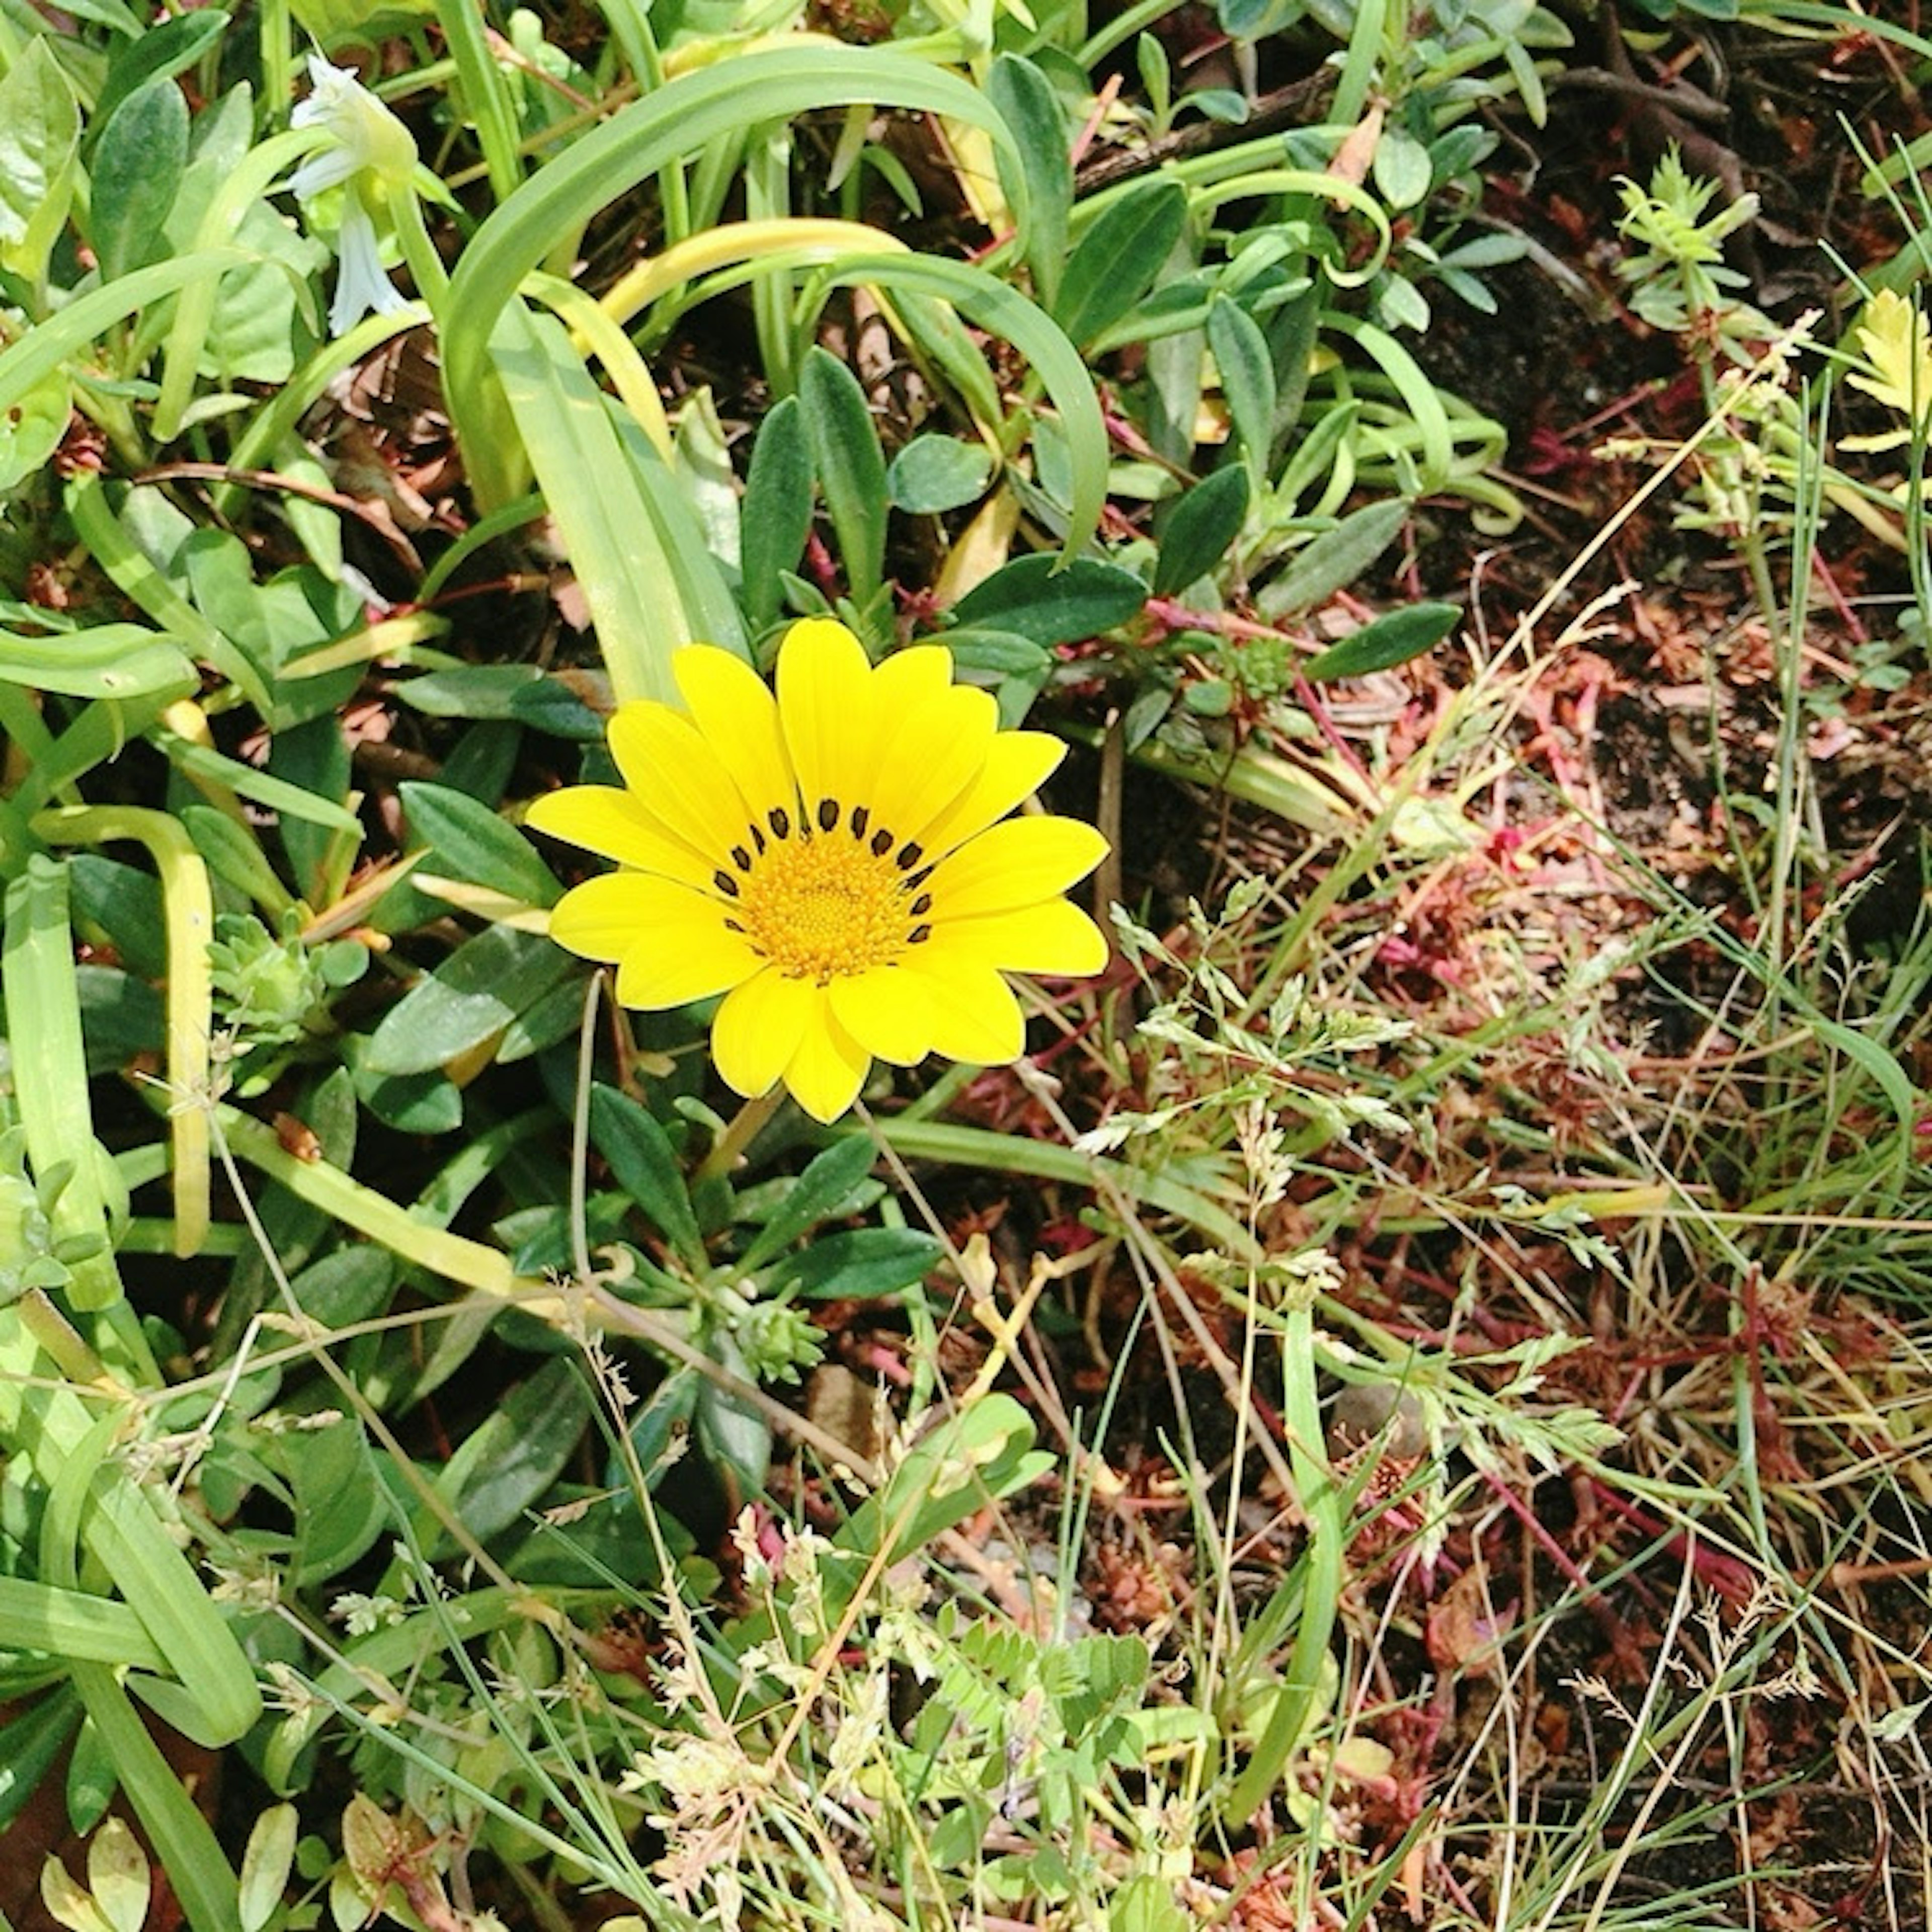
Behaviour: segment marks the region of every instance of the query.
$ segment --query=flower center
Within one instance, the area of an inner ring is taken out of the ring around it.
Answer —
[[[930,871],[916,843],[898,842],[889,829],[873,825],[865,806],[846,812],[835,799],[819,800],[808,824],[776,807],[730,852],[733,870],[719,869],[713,883],[734,907],[726,923],[789,977],[811,979],[820,985],[894,962],[930,937],[931,896],[923,889]]]

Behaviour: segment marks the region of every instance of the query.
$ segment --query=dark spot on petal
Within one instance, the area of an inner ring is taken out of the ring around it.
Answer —
[[[790,823],[788,814],[783,807],[774,807],[767,814],[767,821],[775,836],[782,841],[788,838],[790,831]]]
[[[901,870],[910,871],[916,866],[922,854],[922,848],[915,842],[907,844],[898,854],[896,862]]]
[[[874,833],[870,842],[870,850],[874,856],[883,857],[890,848],[893,842],[892,836],[888,830],[882,828]]]
[[[745,930],[743,926],[736,920],[727,917],[723,922],[724,927],[728,930],[742,934]]]
[[[734,863],[741,872],[749,872],[752,863],[751,855],[742,844],[732,848],[730,856]]]
[[[916,945],[924,942],[931,937],[932,928],[930,925],[923,923],[914,928],[908,936],[908,943]]]
[[[850,829],[855,838],[864,838],[869,822],[869,811],[868,807],[862,805],[854,807],[850,816]]]
[[[739,889],[736,881],[729,873],[721,868],[714,873],[713,881],[718,890],[727,896],[735,898],[738,896]]]
[[[921,893],[912,903],[910,908],[910,914],[916,917],[923,915],[932,910],[932,901],[930,894]]]
[[[840,808],[836,801],[829,796],[820,800],[817,810],[817,821],[820,830],[829,832],[835,829],[840,815]]]
[[[762,829],[754,821],[748,827],[755,851],[761,856],[766,849],[766,842]]]
[[[929,880],[937,867],[928,866],[909,876],[902,884],[902,890],[916,891]]]

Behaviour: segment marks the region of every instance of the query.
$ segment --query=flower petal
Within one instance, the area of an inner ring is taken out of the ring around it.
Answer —
[[[1048,734],[1016,730],[998,733],[988,749],[982,770],[964,790],[927,824],[918,837],[929,855],[944,855],[1003,818],[1036,790],[1064,758],[1066,747]]]
[[[818,988],[808,980],[788,976],[770,966],[728,994],[714,1020],[712,1037],[712,1058],[723,1079],[736,1091],[748,1099],[768,1092],[796,1054],[808,1024],[812,1024],[823,1001]]]
[[[1025,908],[1059,894],[1098,865],[1107,850],[1106,842],[1094,828],[1076,820],[1038,814],[996,824],[958,848],[935,868],[929,886],[938,919],[950,920]]]
[[[720,920],[704,928],[682,920],[638,941],[620,960],[615,989],[618,1003],[625,1007],[646,1010],[667,1010],[711,997],[740,985],[764,968],[764,958]]]
[[[639,699],[620,706],[608,723],[608,742],[625,781],[641,806],[668,829],[702,852],[722,858],[745,838],[751,812],[716,751],[689,719],[664,704]]]
[[[724,926],[724,912],[718,901],[670,880],[623,871],[588,880],[566,892],[550,914],[549,935],[556,943],[580,956],[601,961],[626,960],[642,940],[673,949],[707,946],[713,933],[730,935]]]
[[[856,1042],[873,1056],[895,1064],[911,1066],[926,1058],[932,1046],[929,987],[924,980],[893,965],[833,980],[827,992],[832,1013]]]
[[[1060,976],[1088,976],[1102,971],[1108,958],[1108,944],[1101,929],[1086,914],[1064,899],[1054,898],[1030,907],[936,922],[929,945],[936,956],[1005,970]]]
[[[934,1051],[946,1058],[980,1065],[1003,1064],[1018,1058],[1024,1049],[1024,1021],[1011,989],[998,973],[979,965],[937,956],[928,957],[928,948],[921,948],[917,962],[896,969],[914,983],[908,992],[924,1004],[924,1023]]]
[[[870,664],[857,638],[845,626],[831,620],[812,619],[792,626],[782,644],[777,665],[778,704],[783,734],[808,818],[821,800],[830,797],[845,805],[859,802],[878,763],[878,718]]]
[[[536,799],[530,807],[524,820],[526,826],[636,868],[702,889],[708,886],[717,867],[680,842],[670,838],[627,791],[612,786],[568,787]]]
[[[821,1006],[818,1018],[807,1024],[797,1051],[784,1072],[786,1087],[805,1111],[823,1123],[830,1123],[847,1111],[858,1096],[870,1066],[870,1056],[833,1017],[828,1004]]]
[[[970,784],[983,767],[998,728],[998,706],[989,694],[971,686],[946,686],[914,709],[891,738],[870,789],[873,820],[904,842],[923,844],[923,830]]]
[[[671,663],[674,680],[699,730],[727,770],[753,817],[760,821],[773,806],[796,813],[797,788],[779,728],[777,704],[769,687],[748,664],[730,652],[712,646],[689,646],[675,652]]]

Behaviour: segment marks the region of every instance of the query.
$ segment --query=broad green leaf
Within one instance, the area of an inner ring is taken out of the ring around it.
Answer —
[[[292,1868],[298,1832],[299,1814],[295,1805],[281,1803],[262,1814],[250,1831],[242,1862],[238,1906],[240,1932],[262,1932],[281,1907]]]
[[[1137,188],[1105,208],[1074,249],[1052,308],[1053,317],[1075,344],[1084,346],[1127,313],[1154,284],[1186,226],[1188,206],[1186,192],[1177,181],[1156,180]]]
[[[561,887],[527,839],[488,806],[462,792],[430,783],[405,782],[398,787],[411,832],[431,851],[421,870],[488,888],[532,906],[548,908],[560,896]]]
[[[1258,594],[1258,607],[1269,620],[1312,609],[1354,581],[1372,565],[1396,536],[1409,514],[1409,506],[1400,500],[1370,505],[1344,518],[1336,527],[1317,536],[1296,555],[1287,568]]]
[[[1372,164],[1372,176],[1377,190],[1391,211],[1399,212],[1412,207],[1421,201],[1431,185],[1433,169],[1430,152],[1415,137],[1399,126],[1385,126],[1376,146]]]
[[[814,1298],[846,1298],[862,1300],[883,1300],[895,1295],[922,1280],[943,1260],[944,1249],[935,1238],[916,1229],[870,1227],[821,1235],[783,1259],[772,1271],[772,1288]]]
[[[439,1498],[476,1539],[485,1542],[511,1526],[550,1489],[576,1448],[591,1417],[592,1400],[584,1376],[572,1356],[552,1357],[507,1393],[452,1456],[434,1486]],[[447,1536],[436,1537],[437,1550],[448,1550]]]
[[[64,226],[73,194],[81,125],[73,89],[44,35],[34,37],[14,61],[0,85],[0,264],[35,283],[45,275],[53,244]]]
[[[962,626],[982,626],[1016,633],[1045,646],[1081,640],[1126,623],[1138,614],[1147,596],[1146,586],[1134,574],[1114,566],[1083,558],[1057,570],[1054,560],[1042,554],[1016,559],[988,578],[953,607],[952,616]]]
[[[65,371],[57,370],[46,376],[0,419],[0,496],[11,492],[48,463],[64,438],[72,414],[71,386]]]
[[[311,1588],[337,1575],[365,1554],[392,1520],[393,1500],[376,1474],[361,1423],[346,1418],[295,1439],[285,1465],[294,1496],[295,1547],[290,1556],[290,1574],[298,1588]],[[378,1250],[350,1250],[388,1262]]]
[[[614,1178],[671,1244],[688,1267],[701,1270],[708,1259],[676,1152],[660,1123],[638,1102],[610,1086],[598,1084],[592,1089],[590,1126],[592,1140],[610,1166]]]
[[[160,78],[146,82],[124,99],[98,140],[90,170],[89,229],[104,282],[160,258],[168,251],[164,230],[187,164],[190,116],[182,92],[172,79]]]
[[[707,1378],[699,1381],[693,1412],[694,1432],[699,1446],[726,1488],[728,1506],[734,1514],[763,1492],[769,1473],[772,1438],[772,1425],[761,1412],[735,1394]],[[716,1346],[722,1366],[729,1372],[747,1381],[752,1378],[748,1365],[736,1348],[721,1337]]]
[[[103,139],[116,112],[122,103],[146,84],[181,74],[199,61],[226,29],[231,16],[209,6],[156,21],[136,39],[116,43],[110,58],[106,79],[94,106],[92,126],[101,132],[93,139]]]
[[[1216,570],[1232,548],[1246,516],[1250,494],[1246,470],[1230,464],[1193,485],[1176,503],[1164,524],[1151,587],[1156,596],[1172,597]]]
[[[887,514],[886,469],[877,431],[862,389],[849,368],[825,350],[814,346],[807,355],[800,376],[799,398],[818,477],[854,599],[862,604],[875,593],[882,581]]]
[[[988,84],[988,95],[1014,133],[1030,219],[1026,256],[1037,298],[1050,308],[1054,302],[1066,256],[1068,219],[1075,189],[1066,116],[1058,92],[1031,62],[1016,54],[1003,53],[996,57]],[[1009,184],[1009,200],[1018,200]]]
[[[0,1726],[0,1834],[4,1834],[28,1802],[68,1745],[80,1719],[79,1703],[71,1690],[62,1685],[26,1703],[12,1706],[17,1714]],[[9,1648],[52,1648],[51,1645],[34,1645],[9,1638]]]
[[[985,446],[938,434],[918,435],[897,453],[887,470],[886,482],[891,502],[898,508],[916,514],[939,513],[962,507],[983,494],[992,473],[993,458]]]
[[[542,680],[543,674],[536,665],[490,664],[428,672],[394,684],[393,694],[404,703],[430,716],[476,720],[508,720],[518,716],[514,706],[519,694]]]
[[[1312,682],[1363,675],[1400,664],[1431,649],[1450,632],[1462,614],[1459,606],[1439,602],[1424,602],[1387,612],[1315,657],[1305,666],[1305,674]]]
[[[796,570],[812,526],[814,476],[810,445],[797,398],[785,398],[766,413],[755,435],[741,511],[742,599],[754,630],[763,631],[775,621],[782,604],[782,573]]]
[[[376,1076],[430,1073],[488,1041],[574,970],[574,962],[547,939],[494,925],[464,944],[436,972],[422,980],[388,1013],[371,1039],[364,1064]]]
[[[1216,299],[1209,309],[1207,334],[1220,378],[1221,386],[1252,480],[1258,490],[1265,482],[1274,424],[1276,385],[1272,355],[1262,328],[1234,300]]]
[[[191,805],[183,807],[177,814],[213,876],[256,902],[272,920],[278,920],[284,910],[294,906],[294,898],[276,875],[256,836],[227,814],[208,806]]]

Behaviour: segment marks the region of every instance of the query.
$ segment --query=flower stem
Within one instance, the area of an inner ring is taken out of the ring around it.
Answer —
[[[782,1084],[776,1084],[764,1094],[745,1101],[692,1177],[693,1186],[729,1174],[754,1138],[773,1116],[784,1095]]]

